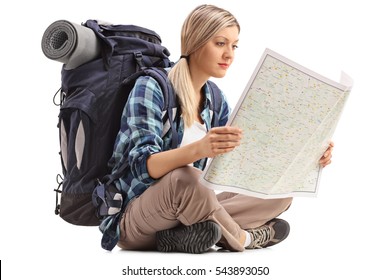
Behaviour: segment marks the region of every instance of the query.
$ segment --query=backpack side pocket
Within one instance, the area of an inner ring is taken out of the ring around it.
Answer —
[[[96,148],[94,147],[98,141],[98,137],[95,133],[95,128],[97,121],[95,109],[95,97],[93,93],[87,89],[82,90],[74,93],[66,99],[60,111],[58,127],[59,127],[60,147],[60,152],[64,178],[62,186],[60,209],[60,216],[65,220],[71,223],[79,225],[98,225],[99,221],[96,213],[96,209],[92,202],[92,194],[96,185],[96,180],[99,173],[99,166],[96,166]]]

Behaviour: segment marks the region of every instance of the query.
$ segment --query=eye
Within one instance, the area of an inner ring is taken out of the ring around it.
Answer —
[[[238,47],[238,45],[234,45],[232,46],[233,50],[236,50]]]
[[[219,46],[221,47],[225,46],[225,42],[221,41],[216,43],[218,47]]]

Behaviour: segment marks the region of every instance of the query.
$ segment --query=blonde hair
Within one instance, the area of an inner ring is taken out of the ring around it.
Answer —
[[[190,55],[202,47],[216,34],[221,30],[227,27],[237,26],[239,31],[240,28],[239,24],[235,17],[229,12],[213,5],[201,5],[194,9],[187,17],[183,24],[181,34],[181,57],[171,70],[168,76],[178,96],[181,107],[182,114],[186,126],[188,127],[192,125],[198,112],[198,104],[196,104],[196,95],[192,82],[188,64],[190,59]]]

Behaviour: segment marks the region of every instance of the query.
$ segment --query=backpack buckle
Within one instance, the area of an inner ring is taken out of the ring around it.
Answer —
[[[117,189],[114,185],[110,184],[106,184],[102,183],[98,179],[98,184],[95,188],[92,195],[92,201],[94,205],[97,209],[97,214],[101,217],[109,216],[114,215],[120,212],[122,208],[123,202],[123,198],[121,193]]]
[[[138,70],[144,68],[145,66],[143,59],[143,55],[142,52],[134,52],[134,57],[138,67]]]

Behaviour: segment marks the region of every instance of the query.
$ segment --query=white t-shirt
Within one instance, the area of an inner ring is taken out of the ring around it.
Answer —
[[[183,138],[182,140],[181,147],[189,144],[199,140],[202,138],[207,134],[207,130],[205,124],[199,124],[201,123],[195,121],[193,125],[190,127],[185,127],[184,130]],[[210,158],[208,158],[207,164],[211,163],[210,162]],[[188,164],[188,166],[193,166],[193,162],[192,164]],[[216,193],[220,193],[222,191],[216,191]]]
[[[181,143],[181,147],[182,147],[189,144],[199,140],[204,137],[207,133],[207,130],[205,124],[202,124],[196,121],[195,121],[191,127],[185,127],[184,130],[183,138]],[[192,164],[188,164],[189,166],[193,166],[193,162]]]
[[[207,130],[205,124],[202,124],[196,121],[191,125],[193,126],[189,127],[185,127],[184,130],[183,138],[181,143],[181,147],[182,147],[189,144],[199,140],[204,137],[207,133]]]

